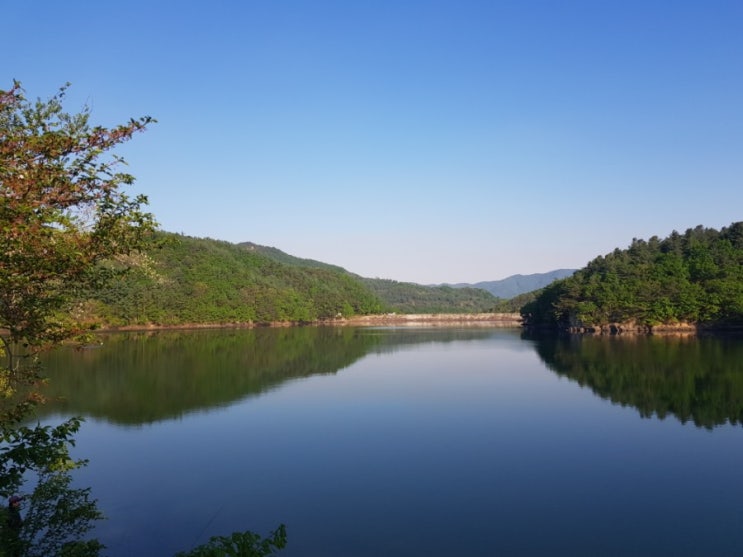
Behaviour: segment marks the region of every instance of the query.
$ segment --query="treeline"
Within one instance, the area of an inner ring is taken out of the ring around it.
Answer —
[[[393,312],[404,313],[456,313],[492,311],[497,299],[483,290],[425,286],[361,278],[338,267],[311,260],[296,258],[278,250],[248,243],[240,244],[157,232],[153,246],[144,253],[117,260],[113,265],[130,267],[129,271],[115,279],[102,290],[87,293],[77,306],[75,317],[78,321],[116,326],[155,324],[169,326],[186,324],[219,323],[309,322],[326,319]]]
[[[521,311],[527,325],[566,328],[596,328],[618,323],[649,327],[665,324],[684,323],[715,326],[743,326],[743,221],[718,230],[698,226],[681,234],[674,232],[666,239],[633,240],[629,248],[598,257],[572,276],[545,287],[533,302],[525,304]]]
[[[498,299],[493,308],[494,313],[519,313],[525,305],[536,300],[541,293],[543,289],[541,288],[533,291],[524,293],[508,299]]]
[[[448,286],[426,286],[413,283],[398,282],[393,280],[364,278],[363,282],[379,299],[383,300],[387,310],[405,314],[426,313],[475,313],[492,312],[499,300],[487,291],[477,288],[456,288]]]

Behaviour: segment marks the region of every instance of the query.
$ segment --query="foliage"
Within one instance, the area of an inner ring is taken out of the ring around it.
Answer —
[[[145,196],[129,197],[122,189],[133,182],[133,176],[117,170],[125,161],[110,152],[153,121],[147,116],[110,129],[89,124],[89,109],[71,115],[62,108],[67,86],[48,100],[28,101],[17,81],[9,91],[0,91],[0,238],[3,248],[0,252],[0,425],[0,493],[5,497],[20,492],[27,480],[33,480],[34,488],[24,499],[28,506],[21,530],[5,531],[6,542],[10,535],[23,555],[97,555],[102,546],[96,541],[81,539],[101,516],[87,489],[72,488],[71,472],[85,462],[70,460],[69,450],[80,421],[73,419],[57,426],[24,426],[28,413],[41,399],[35,388],[40,381],[38,352],[74,335],[79,330],[70,315],[79,294],[99,286],[125,270],[126,265],[114,261],[137,251],[145,244],[155,224],[151,215],[143,211]]]
[[[470,313],[489,312],[498,298],[482,292],[488,289],[478,285],[473,287],[429,286],[383,279],[363,278],[349,272],[342,268],[313,260],[293,257],[275,248],[262,246],[248,242],[239,245],[245,248],[265,255],[284,264],[308,268],[319,268],[330,269],[341,272],[361,281],[370,291],[380,299],[384,312],[413,313]]]
[[[195,548],[190,551],[177,553],[175,557],[266,557],[274,554],[274,551],[282,549],[287,545],[286,526],[282,524],[266,538],[249,531],[233,533],[229,536],[213,536],[208,543]]]
[[[499,313],[519,313],[522,307],[527,304],[536,300],[539,295],[541,294],[543,289],[540,289],[520,294],[512,298],[504,300],[498,300],[493,308],[493,311]]]
[[[120,326],[153,324],[170,325],[199,323],[274,322],[284,321],[305,322],[386,312],[413,313],[474,313],[491,311],[498,299],[483,290],[471,288],[435,287],[377,279],[363,279],[340,268],[311,260],[295,258],[273,248],[266,248],[247,243],[237,245],[226,242],[158,232],[158,246],[141,255],[132,271],[93,293],[78,307],[86,309],[88,321]]]
[[[74,434],[78,431],[80,423],[79,419],[72,419],[58,426],[23,426],[16,424],[4,424],[0,433],[0,493],[6,500],[10,495],[20,493],[26,478],[30,475],[36,478],[35,489],[23,499],[28,508],[19,532],[13,532],[8,528],[4,529],[2,536],[4,547],[13,547],[20,555],[41,557],[50,555],[89,556],[98,555],[103,546],[96,540],[83,540],[96,521],[102,518],[95,501],[91,499],[89,488],[71,488],[71,471],[85,464],[85,461],[74,461],[70,458],[69,449],[74,443]]]
[[[5,364],[2,368],[2,381],[6,394],[20,384],[34,381],[37,369],[32,365],[34,351],[68,337],[74,332],[73,323],[65,318],[80,292],[101,284],[115,272],[106,262],[136,250],[143,245],[154,225],[152,216],[142,210],[146,197],[129,198],[121,189],[133,182],[133,176],[117,170],[125,161],[109,152],[152,122],[152,118],[144,117],[110,129],[91,125],[87,108],[76,114],[65,113],[62,104],[67,87],[48,100],[27,101],[19,84],[15,83],[9,91],[0,91],[0,239],[4,248],[0,251],[0,326]]]
[[[448,286],[428,286],[383,279],[363,279],[364,284],[384,302],[386,311],[411,314],[420,313],[478,313],[491,311],[498,301],[496,297],[484,290],[476,288],[456,288]]]
[[[309,268],[317,268],[347,273],[347,271],[341,267],[334,265],[310,259],[294,257],[274,247],[263,246],[249,242],[243,242],[236,245],[248,251],[259,253],[275,261],[282,263],[286,265]]]
[[[148,243],[155,226],[153,216],[142,209],[148,200],[143,196],[130,197],[121,190],[134,182],[133,176],[117,170],[125,160],[109,152],[154,121],[147,116],[110,129],[90,125],[88,108],[74,115],[62,110],[66,86],[48,101],[27,102],[18,82],[8,91],[0,91],[0,236],[4,248],[0,254],[0,352],[5,364],[0,366],[0,394],[3,405],[0,420],[0,495],[18,494],[30,477],[35,488],[23,499],[29,503],[25,518],[16,528],[3,523],[1,552],[15,555],[80,557],[98,555],[103,546],[96,540],[82,539],[102,516],[88,489],[72,488],[71,471],[86,463],[71,460],[69,451],[80,423],[76,418],[57,426],[26,426],[21,422],[39,399],[32,388],[39,379],[38,353],[76,334],[80,329],[75,319],[80,313],[74,306],[105,285],[112,284],[134,266],[149,270],[139,251]],[[285,544],[284,526],[266,541],[249,532],[212,540],[203,554],[264,555]]]
[[[359,281],[347,273],[327,268],[305,267],[280,263],[265,255],[227,242],[158,232],[158,245],[140,257],[140,265],[126,276],[113,281],[104,289],[99,289],[88,296],[89,319],[115,325],[144,324],[151,323],[169,325],[197,323],[260,323],[280,321],[308,322],[342,316],[378,313],[382,307],[379,300]]]
[[[377,279],[363,279],[338,267],[311,260],[296,258],[278,250],[249,243],[238,244],[159,232],[157,246],[138,256],[129,274],[111,282],[105,289],[98,289],[82,299],[78,307],[80,316],[90,322],[116,326],[153,324],[168,325],[203,323],[226,323],[305,322],[386,312],[413,313],[474,313],[491,311],[498,299],[480,289],[425,286]]]
[[[688,230],[682,235],[674,232],[663,241],[654,236],[647,241],[634,239],[629,248],[598,257],[572,276],[545,287],[537,299],[521,308],[527,324],[533,326],[588,327],[631,322],[644,326],[684,322],[720,326],[743,326],[743,222],[737,222],[718,231],[700,226]]]

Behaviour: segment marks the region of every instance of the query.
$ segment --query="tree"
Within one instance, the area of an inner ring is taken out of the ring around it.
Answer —
[[[130,197],[121,190],[134,181],[132,176],[118,170],[125,160],[110,151],[153,122],[149,116],[112,128],[90,125],[88,108],[74,115],[64,111],[62,105],[67,85],[48,100],[27,101],[19,83],[15,82],[10,90],[0,92],[0,343],[0,493],[4,498],[21,492],[28,476],[35,479],[35,487],[25,498],[29,505],[23,525],[13,535],[20,545],[17,553],[27,555],[96,555],[101,547],[96,540],[80,540],[100,514],[87,489],[72,489],[70,471],[84,463],[70,460],[69,450],[80,422],[76,418],[57,426],[23,425],[31,409],[40,399],[32,385],[40,378],[36,355],[42,350],[73,336],[79,330],[70,315],[77,294],[100,285],[127,268],[125,257],[143,247],[155,225],[152,215],[142,210],[148,200],[143,196]]]
[[[134,177],[118,170],[126,161],[110,151],[155,121],[147,116],[113,128],[90,125],[88,107],[73,115],[62,110],[67,85],[49,100],[27,101],[18,82],[8,91],[0,91],[0,283],[0,497],[21,493],[28,476],[35,479],[35,488],[23,498],[29,503],[20,531],[8,531],[0,513],[0,557],[7,554],[96,557],[103,547],[97,540],[83,540],[95,520],[102,517],[88,489],[73,488],[70,472],[86,462],[71,460],[69,451],[81,421],[77,417],[57,426],[30,426],[23,424],[33,406],[43,399],[32,388],[40,378],[37,354],[81,332],[73,317],[74,303],[123,274],[135,263],[134,255],[146,247],[156,226],[153,216],[144,210],[146,196],[129,197],[122,188],[133,183]],[[269,555],[287,543],[283,525],[266,540],[248,531],[211,539],[209,543],[194,550],[194,555]]]
[[[199,546],[187,552],[180,552],[174,557],[268,557],[274,554],[275,550],[283,549],[286,545],[287,541],[285,525],[282,524],[266,538],[250,531],[242,532],[235,532],[228,536],[214,536],[205,544]]]
[[[19,83],[15,82],[9,91],[0,91],[0,286],[0,337],[5,358],[1,385],[6,395],[14,392],[19,385],[34,379],[33,355],[37,350],[70,337],[77,330],[68,317],[76,294],[99,285],[127,266],[113,264],[132,252],[142,248],[155,224],[153,216],[142,210],[147,201],[145,196],[129,197],[122,188],[133,183],[133,176],[118,170],[126,162],[110,151],[153,122],[151,117],[143,117],[112,128],[91,125],[89,108],[73,115],[64,111],[62,104],[67,88],[63,87],[49,100],[27,101]]]
[[[71,472],[86,462],[70,460],[69,447],[74,441],[73,437],[80,425],[80,420],[73,419],[56,426],[31,426],[3,427],[0,449],[0,493],[20,494],[26,478],[30,475],[36,478],[35,488],[22,499],[25,512],[22,523],[13,528],[4,519],[0,525],[0,555],[21,555],[28,557],[59,555],[82,557],[95,557],[103,547],[96,539],[82,539],[102,517],[95,500],[90,498],[90,489],[73,487]]]

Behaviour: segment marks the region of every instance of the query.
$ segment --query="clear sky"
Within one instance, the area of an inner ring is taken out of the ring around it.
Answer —
[[[137,180],[133,192],[145,193],[162,229],[194,236],[274,246],[293,255],[333,263],[364,276],[425,283],[486,281],[562,268],[576,268],[637,238],[662,237],[700,224],[719,229],[743,217],[743,1],[623,0],[612,1],[338,0],[128,1],[29,0],[4,3],[0,15],[2,89],[20,80],[29,98],[47,97],[69,81],[68,111],[89,104],[96,124],[115,125],[133,116],[152,115],[159,122],[121,150]]]

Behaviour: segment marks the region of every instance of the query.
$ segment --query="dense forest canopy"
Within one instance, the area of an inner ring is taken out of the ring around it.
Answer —
[[[377,279],[363,279],[339,267],[305,259],[296,258],[275,249],[158,232],[155,247],[130,257],[126,262],[130,269],[103,288],[92,291],[80,298],[76,317],[91,324],[100,323],[113,326],[207,324],[229,323],[304,322],[389,312],[408,313],[463,313],[491,311],[498,300],[483,290],[424,286]]]
[[[115,325],[150,324],[173,325],[193,323],[267,322],[274,321],[306,321],[379,312],[382,308],[381,302],[359,282],[347,274],[330,269],[303,267],[283,264],[263,255],[226,242],[158,232],[159,247],[147,251],[139,256],[137,267],[105,289],[93,292],[80,305],[81,311],[87,319]]]
[[[712,326],[743,326],[743,222],[737,222],[718,230],[698,226],[681,234],[675,231],[665,239],[655,237],[645,240],[634,239],[629,247],[596,258],[572,276],[547,286],[536,299],[521,308],[527,325],[569,328],[593,328],[616,324],[629,324],[645,327],[681,323]]]
[[[492,312],[499,299],[483,289],[475,288],[457,288],[449,286],[429,286],[383,279],[376,279],[364,278],[363,283],[382,300],[390,311],[412,314],[419,313],[475,313]]]
[[[294,257],[272,247],[261,246],[248,242],[237,245],[264,255],[278,262],[299,267],[320,268],[346,273],[359,280],[375,295],[380,299],[386,312],[409,313],[467,313],[490,312],[499,301],[497,297],[478,287],[469,288],[447,285],[433,286],[376,278],[364,278],[351,273],[340,267],[312,260]],[[518,307],[514,311],[518,312]]]

